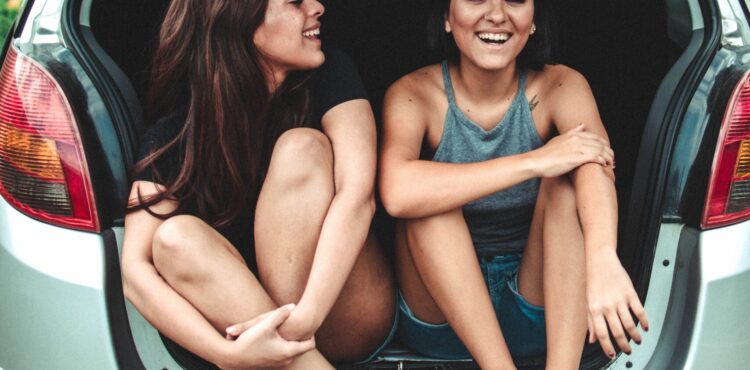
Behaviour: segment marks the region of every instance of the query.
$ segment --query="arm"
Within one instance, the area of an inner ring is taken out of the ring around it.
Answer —
[[[228,340],[214,328],[198,310],[168,285],[160,275],[153,264],[151,247],[154,234],[163,221],[151,215],[145,209],[127,214],[125,221],[125,236],[122,255],[123,289],[126,297],[138,309],[141,314],[161,332],[195,354],[223,368],[247,368],[248,364],[263,365],[275,365],[289,363],[296,355],[310,350],[315,345],[311,342],[287,342],[280,338],[276,329],[289,315],[289,307],[279,309],[249,324],[244,324],[237,334],[237,340]],[[130,197],[130,204],[138,203],[137,190],[141,189],[141,195],[146,198],[164,189],[161,186],[150,182],[140,181],[133,184]],[[177,204],[173,201],[165,200],[152,207],[156,213],[165,214],[174,210]]]
[[[144,210],[127,214],[125,221],[125,231],[122,255],[123,289],[126,296],[146,319],[167,336],[175,339],[177,343],[200,356],[214,363],[220,359],[216,357],[224,348],[223,338],[200,313],[163,280],[153,265],[151,247],[154,234],[163,221],[151,215]],[[135,182],[132,188],[130,198],[131,203],[138,201],[137,194],[139,188],[144,198],[154,194],[163,189],[158,184],[147,182]],[[158,213],[167,213],[176,209],[176,202],[165,200],[151,208]]]
[[[306,338],[311,336],[322,324],[340,293],[356,261],[365,242],[375,210],[374,193],[374,186],[376,154],[376,132],[373,114],[369,102],[363,99],[357,99],[340,104],[329,110],[322,118],[323,131],[331,141],[334,154],[334,174],[335,194],[324,220],[307,284],[297,307],[287,323],[281,327],[280,332],[287,338]]]
[[[558,176],[588,162],[606,164],[611,160],[604,141],[592,134],[577,129],[554,139],[540,149],[527,153],[472,163],[443,163],[420,159],[420,153],[428,126],[428,112],[432,109],[428,98],[421,96],[419,83],[412,82],[407,77],[394,84],[387,93],[384,104],[384,130],[380,174],[381,193],[384,205],[392,216],[400,218],[419,218],[443,213],[535,177]]]
[[[612,357],[615,352],[609,338],[608,325],[620,348],[627,352],[631,351],[624,333],[626,332],[638,343],[641,339],[630,314],[631,309],[636,315],[645,329],[649,328],[646,314],[627,274],[621,265],[616,254],[617,238],[617,201],[612,168],[589,164],[585,164],[575,169],[571,174],[576,193],[577,206],[584,237],[587,274],[587,296],[589,311],[589,340],[593,341],[595,335],[605,352]],[[550,96],[549,100],[552,105],[552,118],[559,132],[566,132],[580,122],[585,122],[586,131],[594,133],[606,139],[607,135],[600,118],[594,97],[585,78],[576,72],[568,69],[561,73],[560,82],[555,84],[557,88]]]

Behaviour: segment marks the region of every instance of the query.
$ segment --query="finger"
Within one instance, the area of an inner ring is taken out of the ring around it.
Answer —
[[[588,343],[591,344],[595,343],[594,328],[592,321],[591,315],[587,314],[588,337]]]
[[[315,343],[313,338],[307,340],[301,341],[292,341],[288,342],[288,348],[290,357],[296,357],[309,351],[315,348]]]
[[[295,306],[292,304],[289,305],[283,306],[275,310],[266,318],[260,323],[257,325],[270,329],[275,330],[288,318],[291,313],[291,311]]]
[[[581,123],[578,124],[578,125],[566,133],[573,133],[582,132],[585,130],[585,126]]]
[[[607,357],[614,359],[616,353],[613,345],[611,342],[607,328],[607,325],[603,316],[599,315],[593,318],[594,328],[596,338],[599,342],[601,347]]]
[[[629,305],[631,310],[636,316],[642,327],[644,331],[648,331],[649,327],[649,324],[646,312],[640,300],[634,293],[633,296],[630,300]]]
[[[623,306],[618,308],[618,315],[623,327],[628,335],[638,344],[641,344],[642,338],[632,317],[630,311],[627,306]]]
[[[629,344],[629,340],[625,334],[622,324],[616,310],[607,315],[607,321],[611,332],[619,348],[625,353],[630,354],[632,350]]]
[[[263,320],[272,314],[275,311],[270,311],[257,316],[250,320],[237,324],[231,326],[226,329],[227,337],[237,337],[250,328],[256,325]]]

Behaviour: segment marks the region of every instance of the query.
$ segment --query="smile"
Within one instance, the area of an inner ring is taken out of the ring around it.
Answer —
[[[307,38],[313,39],[317,39],[320,34],[320,27],[316,27],[316,28],[303,32],[303,36]]]
[[[499,33],[481,32],[476,34],[479,39],[484,42],[489,44],[500,45],[504,43],[511,38],[511,34],[507,33]]]

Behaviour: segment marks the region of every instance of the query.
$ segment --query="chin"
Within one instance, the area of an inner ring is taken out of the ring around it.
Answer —
[[[488,71],[495,71],[502,70],[511,66],[514,65],[515,59],[511,60],[507,58],[503,57],[495,56],[484,56],[480,58],[466,58],[467,62],[468,61],[480,69]]]

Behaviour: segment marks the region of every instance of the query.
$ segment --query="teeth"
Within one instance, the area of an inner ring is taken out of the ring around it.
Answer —
[[[303,36],[308,37],[314,37],[320,35],[320,28],[319,28],[309,31],[303,33]]]
[[[505,33],[479,33],[478,36],[480,39],[492,41],[501,41],[503,42],[508,40],[510,36],[509,34]]]

